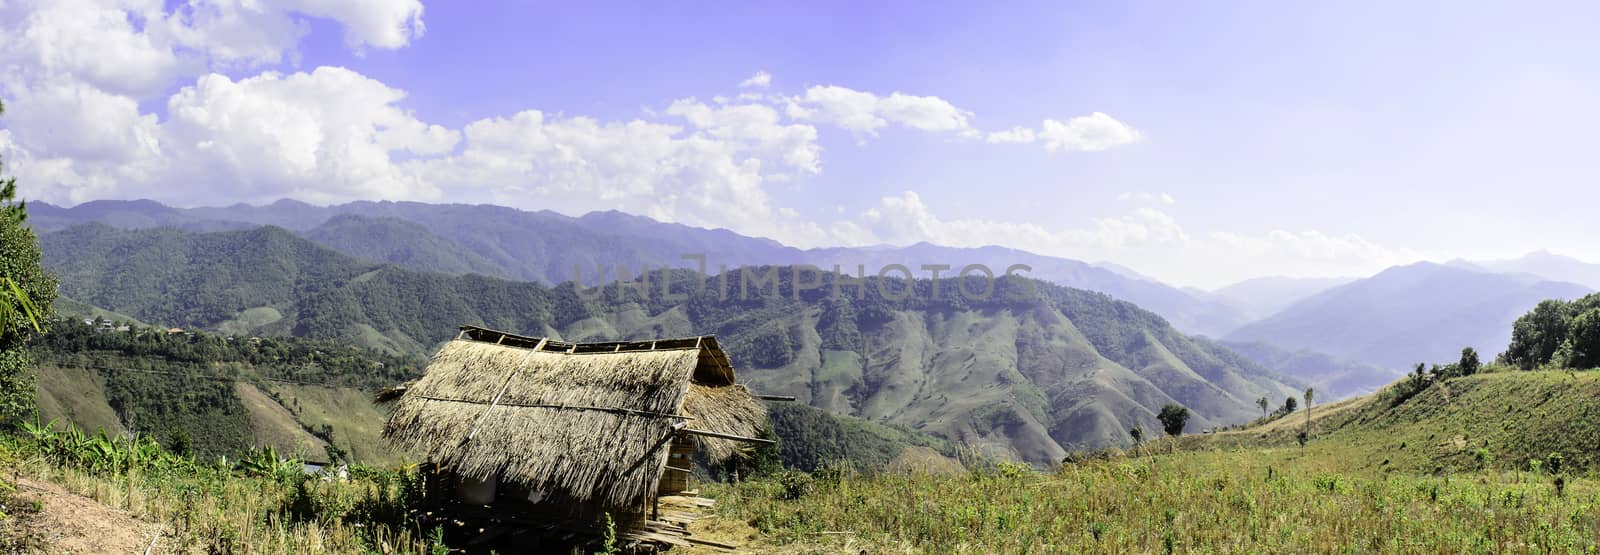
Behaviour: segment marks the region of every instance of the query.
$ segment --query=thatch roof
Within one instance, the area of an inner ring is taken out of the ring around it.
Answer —
[[[735,385],[731,365],[712,337],[639,342],[570,344],[464,326],[462,335],[437,352],[423,377],[403,389],[383,434],[402,447],[463,475],[479,478],[497,477],[580,503],[597,502],[607,507],[636,508],[652,495],[666,463],[668,442],[681,427],[753,438],[766,421],[764,405],[741,385]],[[743,453],[748,447],[734,441],[696,437],[707,454],[717,462]]]

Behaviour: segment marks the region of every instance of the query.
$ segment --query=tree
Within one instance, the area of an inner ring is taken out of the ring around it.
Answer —
[[[1464,347],[1461,352],[1461,357],[1456,368],[1459,375],[1468,376],[1475,374],[1480,370],[1481,366],[1479,357],[1475,350],[1471,347]]]
[[[1134,426],[1129,432],[1135,447],[1139,446],[1142,442],[1144,434],[1142,427],[1138,426]]]
[[[1170,436],[1180,436],[1190,415],[1189,409],[1180,405],[1168,403],[1163,407],[1158,415],[1158,420],[1162,423],[1164,431]]]
[[[1256,403],[1260,408],[1263,412],[1263,418],[1267,418],[1267,412],[1270,405],[1269,399],[1265,395],[1256,401]]]
[[[1285,415],[1290,414],[1296,411],[1298,407],[1298,403],[1295,397],[1289,395],[1280,409]]]
[[[0,423],[9,426],[29,417],[34,411],[34,385],[29,368],[31,364],[26,344],[31,339],[44,331],[56,294],[56,281],[40,267],[40,253],[35,235],[26,225],[26,203],[16,202],[16,184],[14,178],[0,178]],[[0,103],[0,114],[5,110]],[[4,166],[0,165],[0,176]]]
[[[1311,413],[1314,394],[1314,389],[1309,387],[1304,391],[1304,396],[1306,405],[1307,423],[1307,428],[1308,430],[1311,423]]]
[[[1574,314],[1574,304],[1559,300],[1547,300],[1540,303],[1531,311],[1517,319],[1513,325],[1512,340],[1506,351],[1501,356],[1503,362],[1516,365],[1526,371],[1550,362],[1568,335],[1568,328]]]
[[[1584,369],[1600,367],[1600,308],[1594,308],[1581,313],[1572,319],[1565,342],[1560,350],[1565,360],[1561,361],[1566,367]]]

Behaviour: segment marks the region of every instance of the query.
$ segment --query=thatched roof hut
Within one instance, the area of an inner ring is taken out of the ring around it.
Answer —
[[[664,472],[686,472],[689,460],[668,465],[669,454],[696,447],[716,463],[744,454],[767,419],[761,400],[736,382],[730,361],[712,336],[649,341],[574,344],[472,327],[462,327],[459,337],[440,348],[422,378],[388,394],[399,396],[383,434],[394,443],[461,477],[518,485],[535,498],[591,517],[601,511],[639,513],[657,494]]]

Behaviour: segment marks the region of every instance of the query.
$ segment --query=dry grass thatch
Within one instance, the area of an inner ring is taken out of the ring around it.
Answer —
[[[690,383],[701,358],[700,348],[581,354],[542,351],[460,339],[448,343],[436,354],[425,375],[405,389],[383,433],[400,446],[463,475],[478,478],[497,477],[576,502],[624,509],[640,507],[654,493],[666,462],[668,442],[677,434],[676,424],[700,430],[750,436],[766,421],[764,407],[741,386],[708,387]],[[699,438],[715,461],[736,455],[744,448],[722,439]]]

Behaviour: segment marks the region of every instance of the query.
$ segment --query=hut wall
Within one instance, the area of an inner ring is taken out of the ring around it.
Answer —
[[[694,463],[695,447],[695,441],[680,435],[671,444],[665,470],[659,485],[658,495],[673,495],[689,490],[689,471],[676,469],[690,469]]]

